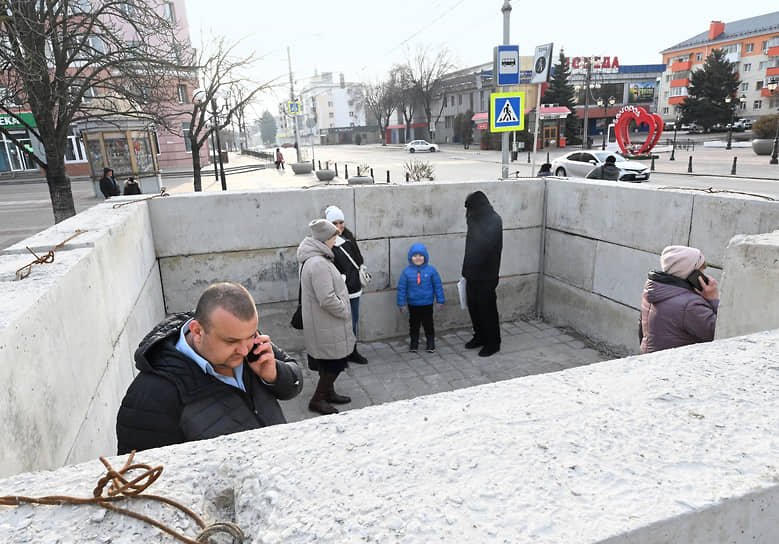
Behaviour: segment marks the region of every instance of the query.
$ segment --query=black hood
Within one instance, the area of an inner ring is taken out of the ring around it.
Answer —
[[[113,171],[111,170],[113,169],[106,167],[104,167],[104,170],[103,177],[108,177],[108,173]]]
[[[465,208],[467,209],[466,216],[481,215],[487,212],[493,211],[493,208],[485,194],[481,191],[475,191],[467,196],[465,203]]]

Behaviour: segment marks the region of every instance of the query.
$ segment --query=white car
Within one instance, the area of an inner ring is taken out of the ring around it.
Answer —
[[[418,151],[423,151],[434,152],[439,151],[438,144],[430,143],[424,140],[413,140],[405,145],[406,150],[411,153]]]
[[[645,181],[649,179],[650,171],[646,164],[633,160],[629,160],[617,153],[598,151],[574,151],[552,160],[552,171],[555,176],[562,177],[575,177],[584,178],[595,168],[604,164],[607,157],[612,155],[616,160],[615,164],[620,170],[619,181]]]

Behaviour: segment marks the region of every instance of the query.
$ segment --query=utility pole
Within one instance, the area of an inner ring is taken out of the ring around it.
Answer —
[[[589,103],[590,89],[592,70],[592,57],[588,57],[586,60],[585,95],[584,121],[583,134],[582,149],[589,149],[588,125],[589,121]]]
[[[507,179],[509,175],[509,132],[502,132],[502,164],[501,175],[502,179]],[[504,0],[504,3],[501,9],[503,16],[503,45],[510,45],[510,14],[512,9],[509,0]],[[497,72],[494,76],[496,82],[498,77],[498,76]],[[517,112],[517,115],[524,115],[524,112]]]
[[[297,156],[297,162],[302,162],[301,158],[301,154],[298,136],[298,115],[293,115],[295,143],[295,147]],[[289,75],[290,83],[290,102],[293,102],[295,99],[294,90],[293,75],[292,71],[291,62],[290,48],[291,47],[287,46],[288,58]]]

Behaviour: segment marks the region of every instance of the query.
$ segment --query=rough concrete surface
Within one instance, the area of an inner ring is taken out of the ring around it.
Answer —
[[[779,330],[469,388],[198,442],[140,453],[136,460],[166,467],[152,491],[175,499],[216,521],[235,521],[255,543],[366,542],[520,542],[547,543],[660,542],[668,535],[687,534],[688,543],[721,542],[740,544],[776,541],[779,535],[776,495],[779,410],[779,372]],[[20,507],[0,508],[0,532],[11,542],[174,542],[155,529],[136,520],[88,507]],[[49,472],[22,474],[0,482],[1,493],[88,495],[104,468],[94,461]],[[194,524],[158,504],[146,503],[135,507],[194,537]],[[760,500],[739,500],[751,494]]]

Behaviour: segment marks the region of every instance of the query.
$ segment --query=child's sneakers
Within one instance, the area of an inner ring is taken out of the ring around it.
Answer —
[[[417,353],[418,351],[418,341],[414,340],[410,341],[409,352],[413,353]]]
[[[434,340],[427,340],[427,349],[426,349],[428,353],[435,353],[435,344]]]

